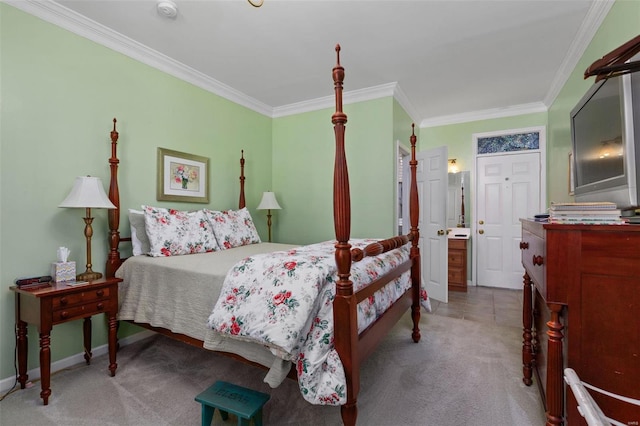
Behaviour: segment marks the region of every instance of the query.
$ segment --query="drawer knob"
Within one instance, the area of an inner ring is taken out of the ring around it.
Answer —
[[[63,311],[61,314],[61,318],[64,319],[68,318],[69,316],[69,315],[67,311]]]
[[[66,297],[62,297],[60,300],[60,305],[62,306],[66,306],[68,302],[67,298]]]
[[[529,247],[529,243],[525,241],[521,241],[520,244],[520,249],[523,250],[528,249]]]
[[[98,310],[102,310],[104,309],[104,305],[102,302],[97,304],[97,308]]]
[[[104,290],[102,289],[98,290],[97,289],[96,293],[98,297],[103,297],[104,295]]]
[[[533,255],[533,265],[537,265],[539,266],[543,265],[543,257],[538,255],[539,256]]]

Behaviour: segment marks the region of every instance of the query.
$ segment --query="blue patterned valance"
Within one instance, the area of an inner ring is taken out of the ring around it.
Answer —
[[[536,132],[503,135],[487,137],[482,137],[477,139],[477,154],[489,154],[503,152],[508,152],[539,149],[540,134],[536,130]]]

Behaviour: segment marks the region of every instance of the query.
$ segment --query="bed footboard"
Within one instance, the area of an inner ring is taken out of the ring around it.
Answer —
[[[352,262],[357,262],[361,260],[365,257],[376,256],[394,249],[402,247],[413,239],[413,234],[408,234],[406,235],[398,236],[368,244],[364,249],[355,248],[351,250],[351,256]]]

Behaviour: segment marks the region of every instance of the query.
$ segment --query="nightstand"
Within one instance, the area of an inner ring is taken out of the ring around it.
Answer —
[[[19,383],[24,390],[28,379],[27,370],[27,324],[37,325],[40,341],[41,397],[45,405],[48,405],[48,399],[51,393],[50,384],[50,364],[51,360],[50,341],[50,333],[54,325],[83,318],[83,326],[85,358],[88,365],[91,359],[91,316],[104,312],[108,320],[109,371],[111,376],[115,376],[116,365],[116,341],[118,301],[118,283],[123,280],[116,278],[104,278],[75,286],[70,286],[63,283],[52,283],[48,287],[29,290],[21,289],[15,286],[9,288],[15,292]]]

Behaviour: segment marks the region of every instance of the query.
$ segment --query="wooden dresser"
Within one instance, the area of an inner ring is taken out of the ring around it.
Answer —
[[[448,241],[448,287],[450,291],[458,291],[467,292],[467,247],[468,239],[449,238]]]
[[[530,386],[534,372],[545,404],[547,425],[567,424],[571,426],[587,424],[577,410],[572,392],[563,383],[563,368],[572,367],[582,380],[602,389],[640,400],[640,225],[571,225],[545,224],[523,219],[521,248],[523,265],[525,269],[523,307],[523,381]],[[593,397],[607,416],[626,424],[637,424],[640,420],[640,408],[597,394]]]

